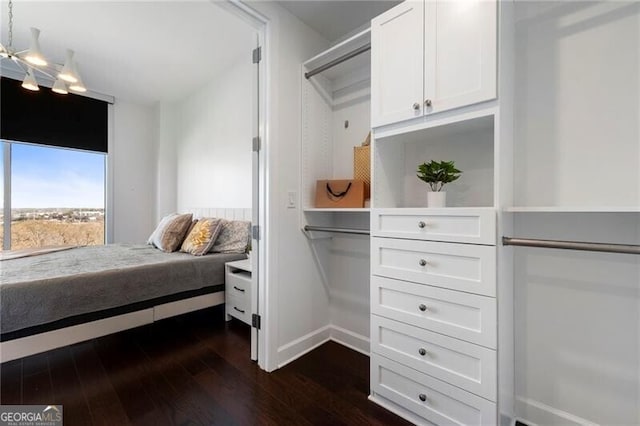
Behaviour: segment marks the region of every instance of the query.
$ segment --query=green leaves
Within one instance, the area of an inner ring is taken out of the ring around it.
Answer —
[[[433,160],[428,163],[424,163],[418,166],[417,177],[430,185],[433,192],[441,191],[446,183],[452,182],[458,179],[463,172],[455,168],[454,161],[443,161],[439,162]]]

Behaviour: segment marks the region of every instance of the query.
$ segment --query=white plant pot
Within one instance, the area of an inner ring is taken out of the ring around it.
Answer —
[[[432,207],[436,208],[441,207],[445,207],[446,205],[446,192],[441,191],[439,192],[434,192],[432,191],[427,193],[427,197],[428,207]]]

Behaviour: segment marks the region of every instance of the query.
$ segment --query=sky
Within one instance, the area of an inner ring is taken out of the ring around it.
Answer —
[[[105,174],[105,155],[68,149],[62,149],[25,144],[13,143],[12,148],[11,176],[12,194],[12,208],[45,208],[49,207],[94,208],[104,208]]]

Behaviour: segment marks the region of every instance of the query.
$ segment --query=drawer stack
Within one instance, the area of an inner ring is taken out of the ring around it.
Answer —
[[[242,261],[230,262],[226,264],[225,285],[225,307],[227,318],[233,317],[251,325],[251,275],[249,261]]]
[[[448,208],[444,209],[374,209],[371,218],[371,399],[417,423],[456,424],[496,424],[497,377],[496,259],[495,210],[487,208]]]

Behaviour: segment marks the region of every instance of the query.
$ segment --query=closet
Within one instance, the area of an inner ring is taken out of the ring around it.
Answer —
[[[371,355],[370,399],[416,424],[514,424],[640,424],[640,223],[640,4],[636,2],[442,1],[403,2],[373,20],[371,29],[324,53],[323,63],[371,43],[371,52],[352,62],[303,82],[304,131],[302,148],[304,207],[299,217],[331,295],[332,331],[337,340]],[[372,130],[372,176],[370,209],[318,210],[312,206],[315,179],[350,177],[353,146],[363,137],[346,136],[355,122],[360,135]],[[415,176],[418,165],[429,160],[454,161],[462,177],[446,186],[446,207],[428,207],[427,185]],[[315,67],[318,56],[303,65],[303,73]]]
[[[367,354],[369,350],[369,208],[315,208],[316,181],[327,179],[353,179],[354,147],[360,146],[370,132],[370,30],[366,29],[305,62],[302,67],[302,89],[301,200],[300,227],[306,235],[329,300],[329,324],[327,328],[327,337]]]

